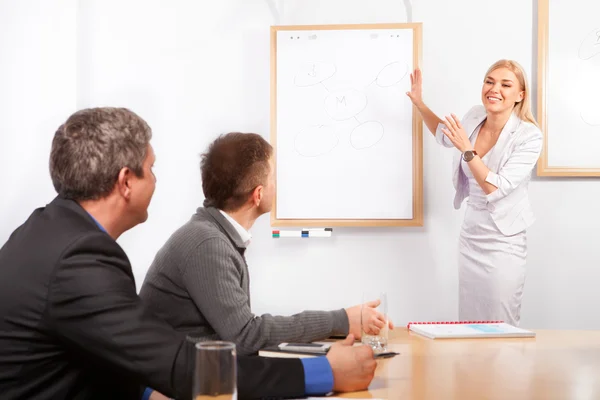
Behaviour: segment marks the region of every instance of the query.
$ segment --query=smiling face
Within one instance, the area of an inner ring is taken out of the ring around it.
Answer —
[[[482,89],[482,102],[488,113],[500,114],[512,111],[516,104],[522,101],[524,96],[524,91],[515,73],[504,67],[492,70],[486,77]]]

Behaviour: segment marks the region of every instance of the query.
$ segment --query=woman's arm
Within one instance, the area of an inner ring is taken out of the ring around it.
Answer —
[[[471,161],[467,163],[476,180],[487,196],[488,202],[494,202],[506,196],[518,187],[523,180],[530,176],[541,152],[543,139],[541,132],[538,128],[528,128],[532,130],[527,132],[527,139],[517,146],[506,163],[497,174],[491,171],[483,162],[479,156],[475,156]],[[456,116],[452,115],[444,123],[446,127],[441,130],[460,152],[463,153],[467,150],[473,150],[473,147],[468,138],[460,122]]]
[[[431,111],[423,101],[422,96],[422,74],[419,69],[415,69],[413,73],[410,74],[411,82],[411,91],[406,93],[421,115],[427,127],[435,137],[438,125],[444,122],[436,115]]]
[[[488,195],[498,189],[496,186],[486,181],[486,179],[490,172],[489,168],[488,168],[477,154],[472,160],[467,163],[474,177],[486,195]]]
[[[468,150],[474,150],[474,146],[470,141],[460,121],[456,115],[452,114],[451,117],[446,117],[446,121],[442,121],[447,128],[442,128],[442,132],[461,153],[463,153]],[[486,179],[490,171],[477,154],[472,160],[467,163],[474,177],[486,195],[487,195],[497,190],[496,186],[486,181]]]

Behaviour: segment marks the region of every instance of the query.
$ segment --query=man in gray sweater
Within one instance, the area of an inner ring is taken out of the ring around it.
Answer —
[[[369,330],[375,334],[385,325],[384,318],[375,308],[379,302],[367,303],[366,307],[357,306],[333,311],[307,311],[291,316],[254,315],[251,309],[248,268],[244,254],[251,238],[249,230],[259,216],[270,211],[275,192],[273,148],[258,134],[229,133],[216,139],[202,157],[201,168],[203,189],[206,199],[204,204],[189,221],[175,232],[158,253],[145,278],[140,295],[151,309],[177,329],[197,338],[227,340],[235,343],[240,355],[252,354],[263,348],[285,342],[307,342],[324,339],[332,335],[346,335],[351,333],[358,339],[361,334],[361,312],[370,325]]]

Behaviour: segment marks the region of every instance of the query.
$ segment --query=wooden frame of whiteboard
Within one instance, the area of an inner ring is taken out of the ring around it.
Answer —
[[[273,208],[271,214],[271,225],[280,227],[291,226],[322,226],[329,227],[338,226],[371,227],[408,226],[423,226],[423,161],[422,130],[423,122],[421,117],[413,105],[412,131],[413,157],[413,219],[280,219],[276,218],[277,202],[277,195],[275,194]],[[276,158],[277,128],[277,32],[289,30],[338,30],[375,29],[413,29],[413,69],[421,65],[422,23],[386,23],[384,24],[354,24],[332,25],[305,25],[271,26],[271,127],[271,142]]]
[[[537,83],[538,97],[537,116],[544,138],[543,148],[537,166],[537,176],[577,177],[595,177],[600,176],[600,167],[596,168],[584,168],[564,166],[548,166],[548,136],[547,107],[548,63],[549,50],[548,46],[549,34],[549,0],[538,0],[538,72]]]

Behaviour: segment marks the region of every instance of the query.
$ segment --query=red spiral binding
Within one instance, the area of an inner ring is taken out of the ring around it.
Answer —
[[[505,321],[437,321],[433,322],[409,322],[407,325],[407,330],[410,330],[410,326],[414,324],[417,325],[443,325],[450,324],[448,325],[463,324],[487,324],[498,323],[502,323]]]

